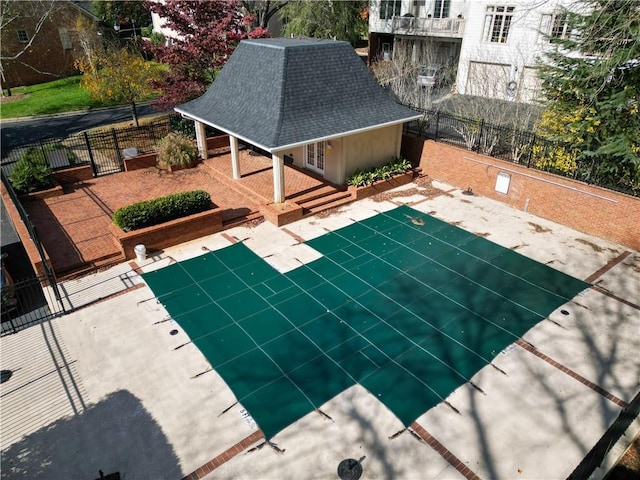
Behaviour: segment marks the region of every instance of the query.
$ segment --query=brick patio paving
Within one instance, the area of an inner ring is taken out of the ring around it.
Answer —
[[[137,202],[151,199],[177,192],[198,189],[208,191],[215,205],[224,208],[223,223],[234,225],[246,217],[253,218],[259,211],[259,205],[273,202],[273,183],[271,159],[242,149],[240,156],[242,178],[238,181],[231,180],[231,159],[229,154],[221,155],[206,160],[195,168],[170,173],[154,167],[99,177],[66,187],[64,196],[27,202],[25,206],[51,259],[52,266],[57,275],[62,276],[83,272],[124,261],[116,241],[109,231],[113,213],[119,208]],[[286,198],[293,198],[323,187],[323,182],[296,169],[285,166]]]

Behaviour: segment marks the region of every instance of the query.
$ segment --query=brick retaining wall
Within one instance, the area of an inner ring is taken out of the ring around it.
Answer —
[[[561,224],[579,231],[615,242],[640,251],[640,199],[580,182],[567,178],[528,168],[446,144],[405,135],[403,139],[402,154],[415,165],[419,164],[425,174],[433,178],[463,189],[471,188],[475,194],[501,201],[513,207]],[[498,193],[495,188],[497,176],[501,172],[510,176],[510,182],[507,194]]]

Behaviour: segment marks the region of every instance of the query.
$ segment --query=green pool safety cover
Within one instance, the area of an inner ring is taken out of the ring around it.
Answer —
[[[322,253],[324,257],[282,275],[241,243],[142,275],[149,287],[247,409],[268,439],[357,382],[386,405],[406,426],[452,393],[499,353],[561,305],[570,300],[588,284],[447,223],[404,206],[366,219],[309,241],[307,245]]]

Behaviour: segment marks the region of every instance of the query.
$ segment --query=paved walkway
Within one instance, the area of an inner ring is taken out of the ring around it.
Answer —
[[[0,339],[2,369],[14,370],[12,378],[1,385],[3,478],[97,478],[99,468],[106,473],[117,471],[128,478],[325,478],[335,478],[338,465],[345,458],[361,459],[366,479],[528,478],[566,478],[640,390],[640,338],[640,309],[636,299],[640,286],[640,253],[510,208],[489,199],[468,195],[439,183],[439,195],[426,195],[422,188],[411,184],[390,194],[349,204],[328,215],[311,217],[278,229],[267,222],[252,227],[241,226],[178,246],[138,264],[128,264],[62,284],[75,306],[89,305],[69,315]],[[317,257],[318,253],[301,242],[392,208],[400,201],[574,276],[596,283],[542,321],[497,357],[443,403],[424,413],[407,431],[387,408],[360,386],[350,388],[275,436],[267,445],[254,421],[203,357],[184,332],[172,321],[136,272],[148,271],[241,241],[277,269],[285,272]],[[50,352],[51,361],[25,362],[24,352]],[[108,293],[123,292],[102,302],[100,284],[109,285]],[[636,423],[628,438],[634,438],[640,428]]]
[[[234,182],[224,181],[224,175],[231,179],[231,164],[230,155],[223,155],[206,160],[195,168],[170,173],[153,167],[145,169],[98,177],[75,185],[63,196],[30,202],[25,205],[50,256],[54,270],[59,275],[103,267],[123,261],[118,244],[109,229],[114,211],[124,206],[181,191],[200,189],[207,191],[216,205],[224,208],[223,221],[227,223],[257,213],[259,204],[273,202],[273,182],[270,158],[254,155],[249,150],[242,150],[239,155],[243,175],[239,182],[244,188],[241,192],[229,186]],[[324,182],[295,169],[286,167],[286,193],[289,197],[321,187]]]

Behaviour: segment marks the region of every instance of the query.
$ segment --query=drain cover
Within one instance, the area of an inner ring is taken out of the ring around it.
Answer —
[[[361,476],[363,472],[362,465],[358,460],[352,459],[346,459],[341,461],[338,467],[337,471],[338,475],[341,480],[358,480]]]
[[[12,370],[1,370],[0,373],[0,383],[4,383],[9,380],[12,376],[13,372]]]
[[[178,334],[178,330],[174,329],[169,332],[171,336],[172,335],[173,336]]]
[[[569,311],[563,309],[562,311],[561,309],[561,314],[566,315],[564,316],[569,315]]]

